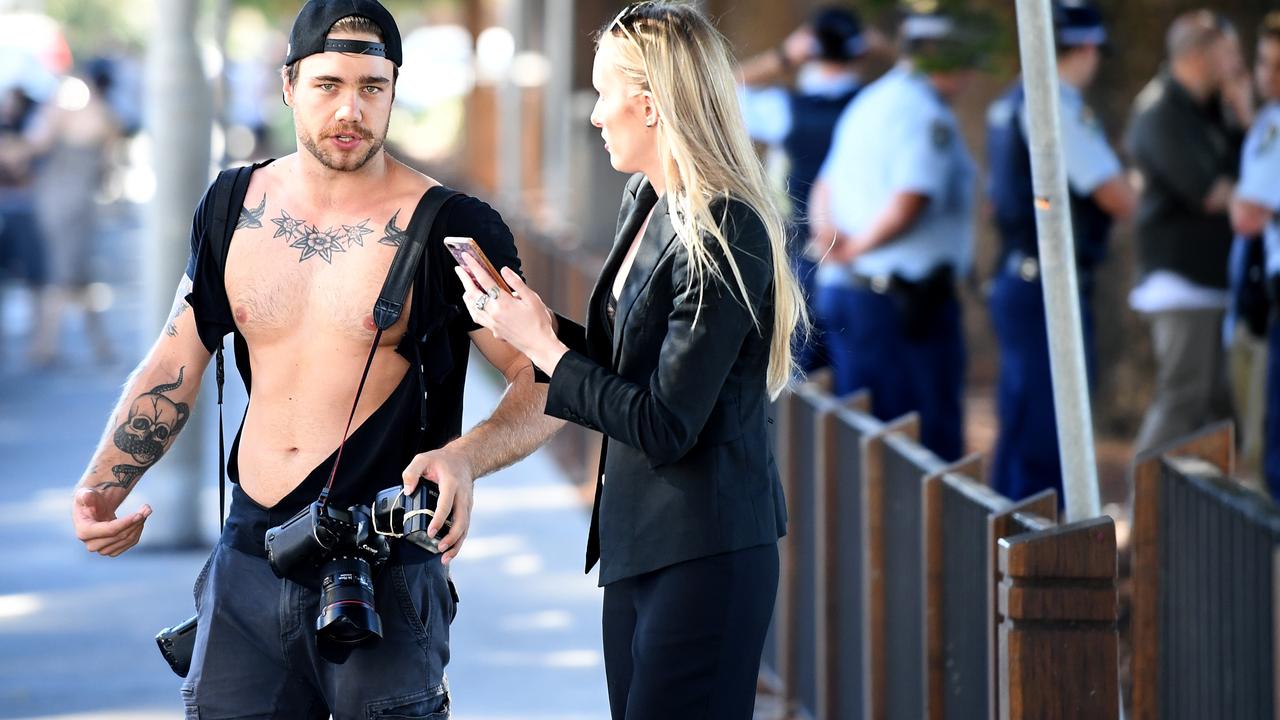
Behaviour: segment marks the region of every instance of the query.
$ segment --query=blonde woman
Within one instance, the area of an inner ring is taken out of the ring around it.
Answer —
[[[792,372],[791,337],[805,322],[802,299],[785,257],[783,225],[741,119],[728,44],[699,11],[682,3],[644,2],[629,6],[601,31],[592,76],[599,98],[592,115],[615,170],[634,174],[624,192],[615,243],[593,293],[584,328],[549,314],[538,296],[507,268],[501,272],[516,294],[504,294],[476,263],[466,262],[475,283],[459,268],[474,319],[528,356],[550,379],[546,412],[606,435],[587,554],[588,570],[599,559],[604,598],[603,635],[609,695],[613,718],[751,718],[760,658],[778,584],[777,540],[785,533],[786,510],[767,435],[767,403],[787,384]]]

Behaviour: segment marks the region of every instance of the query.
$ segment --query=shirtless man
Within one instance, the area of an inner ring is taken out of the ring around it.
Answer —
[[[410,493],[424,476],[440,485],[439,518],[452,511],[454,522],[437,555],[394,541],[390,561],[373,575],[383,638],[358,646],[339,665],[316,647],[319,577],[312,571],[282,581],[273,574],[263,552],[264,533],[315,501],[328,478],[375,332],[371,311],[397,248],[415,226],[409,218],[426,190],[438,184],[390,157],[383,148],[402,53],[394,19],[376,0],[309,0],[296,19],[283,75],[284,100],[293,110],[299,150],[288,157],[256,166],[246,191],[232,202],[242,208],[222,272],[210,252],[223,239],[218,228],[205,236],[212,192],[205,195],[192,228],[192,258],[180,283],[170,323],[132,376],[76,492],[73,514],[77,534],[90,551],[115,557],[137,543],[151,508],[117,517],[117,510],[140,476],[163,455],[185,423],[212,352],[230,332],[251,402],[228,459],[233,499],[223,535],[196,583],[197,647],[182,694],[190,717],[448,717],[448,630],[457,602],[443,566],[456,556],[468,532],[473,480],[525,456],[559,426],[542,414],[546,385],[535,385],[530,361],[472,324],[460,303],[461,287],[439,239],[451,235],[475,237],[496,265],[519,268],[511,235],[496,212],[475,198],[455,195],[438,215],[402,317],[381,339],[341,459],[330,502],[340,508],[372,502],[378,490],[401,482]],[[508,389],[490,418],[460,438],[462,387],[468,351],[468,338],[507,379]]]

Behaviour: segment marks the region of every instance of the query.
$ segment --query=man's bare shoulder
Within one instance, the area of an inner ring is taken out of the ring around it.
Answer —
[[[288,168],[295,157],[296,153],[276,159],[257,169],[251,175],[249,184],[246,190],[246,198],[255,197],[276,190],[281,187],[287,185]]]
[[[389,194],[399,199],[402,205],[407,204],[411,206],[424,194],[431,188],[442,185],[439,181],[393,158],[389,165],[391,169],[389,187]]]

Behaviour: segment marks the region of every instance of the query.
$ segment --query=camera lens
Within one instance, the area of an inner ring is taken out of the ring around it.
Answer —
[[[320,604],[321,609],[316,624],[318,641],[349,645],[355,645],[374,637],[382,637],[382,628],[380,618],[375,609],[374,590],[369,563],[365,559],[354,557],[338,557],[326,563],[322,570],[323,576]]]

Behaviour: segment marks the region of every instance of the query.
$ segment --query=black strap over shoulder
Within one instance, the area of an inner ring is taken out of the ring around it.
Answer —
[[[246,192],[254,169],[253,165],[221,170],[214,183],[213,212],[206,229],[206,241],[210,242],[210,252],[220,273],[225,270],[226,257],[237,223],[230,222],[233,198]],[[223,233],[219,238],[215,233],[218,228],[223,228]]]
[[[410,222],[408,237],[398,248],[373,311],[374,322],[377,327],[361,377],[357,387],[347,425],[339,445],[327,483],[319,495],[318,502],[322,508],[327,505],[358,404],[383,332],[398,320],[402,312],[409,288],[419,268],[419,262],[439,212],[457,192],[441,185],[429,189],[420,200]]]
[[[411,219],[410,232],[406,240],[398,249],[373,310],[373,320],[378,329],[385,330],[391,327],[400,317],[409,288],[415,276],[432,227],[439,212],[447,201],[459,193],[441,184],[429,189],[420,200]]]
[[[228,221],[231,215],[233,197],[244,194],[253,171],[252,165],[221,171],[214,182],[213,211],[205,227],[204,242],[209,243],[210,255],[221,272],[225,267],[226,255],[237,225]],[[225,524],[226,492],[226,461],[223,410],[225,371],[223,347],[220,343],[215,352],[215,375],[219,416],[219,506],[220,528]]]

